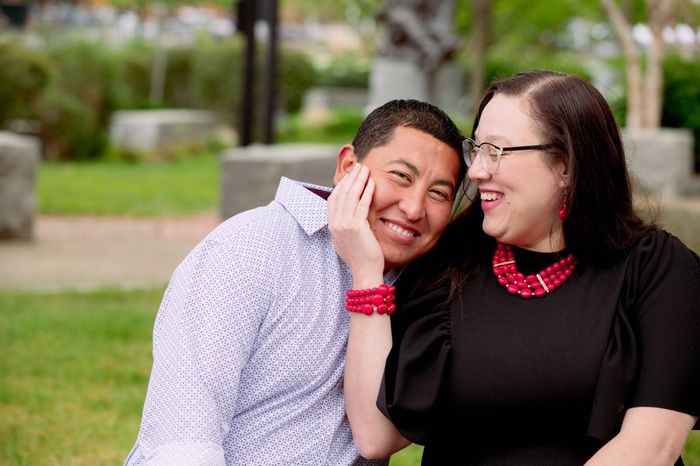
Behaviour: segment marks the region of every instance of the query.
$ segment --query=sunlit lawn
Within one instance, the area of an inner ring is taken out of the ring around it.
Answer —
[[[208,150],[201,153],[184,153],[180,158],[166,162],[143,162],[137,163],[113,160],[53,163],[41,163],[38,173],[38,212],[44,214],[78,215],[82,214],[156,216],[187,214],[218,209],[220,190],[219,174],[221,150]],[[279,129],[278,142],[291,143],[325,142],[340,145],[351,141],[363,117],[361,111],[339,111],[327,124],[313,128],[301,123],[298,116],[285,118]]]
[[[151,329],[162,290],[145,291],[106,291],[81,294],[68,292],[51,294],[0,293],[0,428],[0,465],[55,466],[88,466],[121,464],[135,438],[138,426],[150,365]]]
[[[422,451],[422,447],[417,445],[413,444],[401,451],[392,456],[390,463],[390,466],[419,466],[421,461]]]
[[[151,362],[151,335],[154,318],[163,290],[155,290],[39,293],[0,292],[0,381],[0,465],[53,466],[88,466],[121,464],[133,444],[138,428]],[[397,455],[391,466],[410,466],[420,464],[420,448],[412,447]]]
[[[0,292],[0,430],[0,465],[54,466],[58,465],[75,466],[117,465],[123,461],[134,441],[137,431],[151,363],[150,351],[153,321],[163,289],[154,290],[43,293]],[[420,447],[412,446],[392,458],[391,466],[417,466],[420,462]],[[700,432],[693,432],[685,455],[686,465],[700,466]]]
[[[219,191],[219,154],[208,154],[165,163],[92,162],[68,163],[42,163],[38,172],[39,213],[58,214],[137,215],[141,216],[186,214],[214,210],[218,207]]]

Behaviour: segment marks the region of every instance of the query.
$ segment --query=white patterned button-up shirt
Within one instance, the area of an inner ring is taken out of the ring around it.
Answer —
[[[200,243],[177,268],[164,295],[155,323],[153,342],[153,365],[139,435],[125,465],[199,466],[240,465],[380,465],[388,462],[363,460],[355,450],[344,408],[342,387],[349,318],[344,308],[344,292],[352,283],[350,271],[335,253],[327,224],[327,188],[304,185],[282,177],[275,200],[268,205],[236,215],[221,224]]]

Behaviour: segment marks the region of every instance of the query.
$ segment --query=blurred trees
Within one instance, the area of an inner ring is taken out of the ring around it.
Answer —
[[[478,101],[486,85],[495,78],[526,69],[547,68],[576,73],[596,82],[615,106],[617,99],[624,103],[617,114],[620,124],[682,125],[700,131],[700,107],[697,103],[697,85],[692,82],[699,60],[697,29],[700,18],[700,4],[693,0],[472,0],[458,2],[453,24],[459,43],[456,55],[467,78],[472,103]],[[78,135],[68,146],[80,148],[77,153],[92,153],[103,145],[91,125],[103,125],[110,109],[176,105],[235,110],[240,89],[240,56],[235,41],[220,37],[196,44],[197,49],[168,45],[162,90],[151,92],[155,46],[146,42],[130,45],[128,56],[110,55],[108,46],[98,53],[75,46],[63,56],[57,55],[63,38],[60,32],[47,41],[47,48],[0,45],[0,117],[0,125],[14,118],[28,118],[28,108],[60,139],[70,131],[70,121]],[[318,52],[324,44],[316,37],[296,55],[283,55],[279,97],[286,112],[298,109],[305,89],[313,85],[366,85],[368,67],[376,51],[378,31],[376,15],[385,0],[279,0],[281,22],[341,22],[356,30],[363,45],[360,50],[331,54]],[[694,46],[671,43],[666,50],[662,38],[664,26],[684,23],[696,34]],[[224,14],[232,14],[233,0],[161,0],[173,12],[176,5],[214,5]],[[152,0],[114,0],[112,4],[120,8],[136,8],[147,16],[153,14],[156,3]],[[651,31],[649,46],[639,36],[642,30]],[[639,103],[653,95],[652,103]],[[663,103],[663,95],[674,103]],[[68,150],[56,145],[60,154]],[[468,117],[474,112],[466,111],[462,117]]]
[[[600,0],[615,31],[625,58],[625,66],[627,97],[627,126],[631,128],[658,127],[661,123],[663,92],[664,87],[663,62],[667,47],[664,35],[664,29],[675,24],[685,12],[685,19],[692,20],[693,16],[687,14],[691,7],[687,0],[645,0],[640,19],[640,9],[630,8],[629,1],[626,9],[617,0]],[[650,31],[650,40],[646,54],[634,38],[634,21],[646,22]]]
[[[122,47],[107,47],[95,41],[69,39],[49,44],[41,49],[30,48],[18,41],[0,38],[0,127],[10,126],[18,120],[36,122],[47,159],[55,160],[99,158],[109,151],[108,136],[110,117],[115,110],[154,108],[149,94],[151,67],[156,49],[154,43],[134,42]],[[234,121],[233,115],[240,110],[240,89],[242,50],[240,39],[233,38],[220,41],[202,39],[192,44],[168,48],[162,101],[157,107],[206,109],[216,112],[222,122]],[[282,112],[297,112],[304,94],[316,81],[315,71],[308,58],[301,53],[283,48],[280,52],[279,72],[286,77],[278,92],[279,108]],[[262,92],[257,86],[253,92]]]
[[[14,43],[0,40],[0,124],[5,121],[22,113],[24,107],[33,105],[39,98],[49,79],[50,65],[46,57],[40,52],[18,47]]]
[[[473,23],[471,36],[473,63],[469,90],[472,103],[470,113],[475,113],[477,103],[481,94],[486,86],[486,62],[489,44],[491,25],[491,14],[492,16],[491,0],[471,0],[473,15]]]
[[[281,20],[300,22],[311,20],[326,22],[332,21],[356,23],[373,17],[380,7],[382,0],[280,0]]]

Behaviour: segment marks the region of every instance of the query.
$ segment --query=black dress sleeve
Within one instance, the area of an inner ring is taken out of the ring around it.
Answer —
[[[628,259],[625,271],[625,283],[614,319],[608,347],[600,368],[589,427],[589,434],[606,442],[618,432],[625,410],[631,407],[659,407],[699,416],[700,412],[700,259],[679,240],[668,232],[658,231],[646,235],[635,247]]]
[[[394,424],[405,437],[415,443],[424,444],[430,432],[433,418],[440,400],[440,393],[444,388],[444,377],[450,354],[450,321],[449,306],[446,302],[449,290],[446,286],[424,294],[414,293],[414,298],[403,303],[397,295],[399,305],[396,312],[392,316],[392,327],[393,345],[386,362],[385,371],[378,398],[377,406]]]

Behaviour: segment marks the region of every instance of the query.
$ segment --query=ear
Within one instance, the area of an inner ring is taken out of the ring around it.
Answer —
[[[337,160],[335,172],[333,179],[333,184],[336,185],[343,177],[347,173],[351,171],[351,170],[357,162],[357,156],[355,155],[354,148],[351,144],[346,144],[341,147],[337,156]]]
[[[570,172],[567,165],[564,160],[557,164],[556,170],[559,177],[559,184],[561,189],[563,190],[568,188],[570,184]]]
[[[568,174],[569,173],[565,173],[560,177],[560,181],[559,183],[562,190],[567,189],[570,185],[570,178]]]

